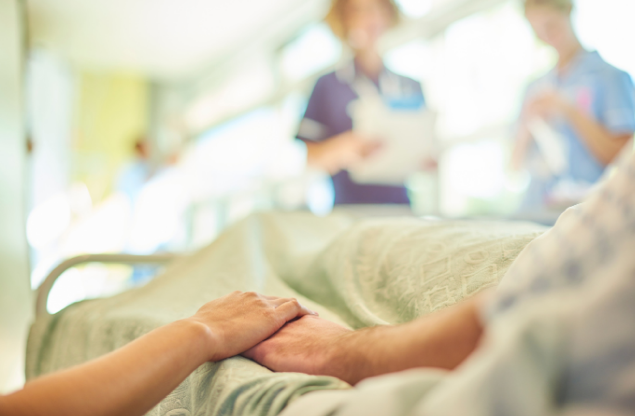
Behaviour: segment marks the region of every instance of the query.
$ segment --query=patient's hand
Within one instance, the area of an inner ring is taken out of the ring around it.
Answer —
[[[208,335],[209,361],[216,361],[239,354],[271,336],[290,320],[307,315],[316,314],[299,304],[296,299],[260,295],[252,292],[234,292],[228,295],[205,304],[194,316],[185,320],[203,325]]]
[[[289,323],[273,336],[242,354],[275,371],[300,372],[316,375],[327,375],[337,377],[352,384],[369,377],[420,367],[432,367],[451,370],[457,367],[477,346],[483,330],[479,313],[482,308],[483,297],[478,295],[445,309],[422,317],[411,322],[396,326],[378,326],[355,331],[351,331],[331,322],[312,316],[305,316]]]
[[[288,323],[273,336],[247,351],[243,355],[275,371],[282,372],[297,372],[315,375],[330,375],[346,379],[339,370],[344,370],[332,360],[335,356],[335,349],[340,348],[348,335],[354,332],[335,323],[313,316],[305,316],[297,320]]]

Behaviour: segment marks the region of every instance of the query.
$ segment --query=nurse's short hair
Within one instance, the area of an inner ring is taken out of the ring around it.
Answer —
[[[348,35],[344,22],[344,10],[346,5],[349,0],[332,0],[330,9],[325,18],[326,22],[336,36],[343,40],[346,40]],[[391,26],[395,26],[401,21],[401,12],[394,0],[378,0],[384,4],[391,15]]]
[[[568,13],[573,9],[573,0],[524,0],[524,8],[526,13],[531,8],[544,6],[552,8],[556,10]]]

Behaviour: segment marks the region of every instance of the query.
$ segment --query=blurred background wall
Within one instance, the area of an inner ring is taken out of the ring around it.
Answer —
[[[71,181],[85,183],[92,199],[102,200],[115,191],[113,179],[117,177],[122,166],[127,163],[133,150],[134,140],[141,140],[148,129],[149,99],[149,82],[143,75],[112,72],[92,72],[87,70],[77,74],[76,112],[73,122],[73,132],[71,146],[72,164]]]
[[[0,93],[0,302],[0,393],[20,386],[24,379],[23,365],[26,334],[32,306],[29,279],[28,248],[24,230],[26,216],[25,197],[27,189],[26,176],[26,138],[23,127],[23,71],[25,46],[22,2],[3,0],[0,4]]]

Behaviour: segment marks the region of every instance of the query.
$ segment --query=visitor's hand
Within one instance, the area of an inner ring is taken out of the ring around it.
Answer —
[[[242,354],[276,372],[297,372],[315,375],[331,375],[349,381],[347,365],[335,357],[341,356],[339,349],[344,348],[348,345],[347,337],[356,333],[333,322],[314,316],[305,316],[297,320],[290,322],[271,337]]]
[[[526,111],[526,115],[529,120],[536,118],[547,118],[563,116],[567,115],[570,108],[569,102],[560,94],[554,91],[546,91],[534,98],[527,106]]]
[[[234,292],[228,295],[205,304],[196,314],[186,320],[204,325],[209,336],[209,361],[216,361],[239,354],[269,337],[291,320],[307,315],[318,315],[301,305],[296,299],[260,295],[252,292]]]
[[[361,136],[356,132],[348,131],[318,143],[307,143],[308,155],[308,164],[326,170],[331,174],[335,174],[341,170],[346,169],[367,158],[381,147],[380,143]]]

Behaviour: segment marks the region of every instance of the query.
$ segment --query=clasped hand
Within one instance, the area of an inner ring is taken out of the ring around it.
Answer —
[[[207,361],[217,361],[237,355],[250,348],[269,337],[281,328],[289,321],[307,315],[317,315],[317,313],[306,308],[293,298],[283,298],[262,295],[252,292],[235,292],[205,304],[195,315],[185,320],[202,326],[206,334],[210,353]]]
[[[336,356],[334,347],[346,341],[346,336],[354,332],[333,322],[319,318],[317,313],[306,308],[293,298],[281,298],[253,293],[234,292],[228,295],[205,304],[195,315],[185,320],[202,326],[207,334],[209,356],[207,361],[217,361],[241,354],[277,372],[298,372],[316,375],[331,375],[347,381],[351,380],[346,368]]]
[[[354,374],[355,367],[351,361],[341,354],[350,343],[351,337],[355,332],[342,326],[316,316],[305,316],[288,323],[273,336],[246,351],[243,355],[277,372],[296,372],[314,375],[326,375],[333,376],[352,383],[357,381]]]

